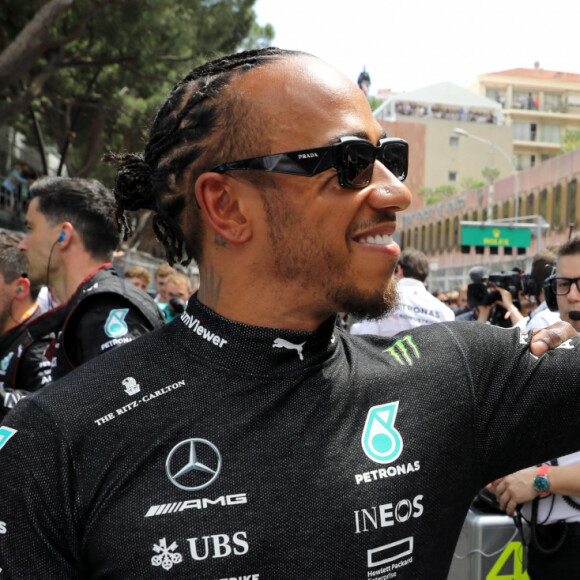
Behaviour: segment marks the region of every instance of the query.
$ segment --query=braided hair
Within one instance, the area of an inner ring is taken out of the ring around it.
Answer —
[[[193,70],[181,81],[176,84],[154,120],[144,154],[107,155],[104,159],[119,162],[114,189],[117,206],[115,219],[126,240],[131,231],[125,212],[146,209],[154,210],[153,226],[156,237],[163,244],[168,262],[173,265],[177,262],[187,265],[193,259],[199,262],[203,233],[199,205],[187,203],[188,184],[193,184],[200,174],[242,152],[247,155],[248,106],[240,96],[224,90],[236,77],[278,58],[302,53],[270,47],[225,56],[206,63]],[[183,226],[187,224],[188,236],[184,235]]]

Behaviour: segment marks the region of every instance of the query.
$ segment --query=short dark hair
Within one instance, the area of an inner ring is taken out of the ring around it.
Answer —
[[[12,232],[0,232],[0,272],[2,275],[5,283],[9,284],[26,274],[27,268],[27,263],[25,255],[18,250],[18,245],[23,238],[23,235]],[[35,300],[40,290],[40,285],[31,284],[29,293],[33,301]]]
[[[551,275],[556,264],[557,257],[555,252],[549,249],[547,249],[534,255],[531,268],[531,277],[535,284],[535,290],[536,288],[535,296],[538,297],[543,290],[545,280]]]
[[[429,273],[429,262],[427,256],[422,252],[413,248],[409,248],[402,251],[398,263],[403,269],[405,277],[414,278],[424,283]]]
[[[92,179],[53,177],[47,177],[37,180],[30,188],[30,197],[38,199],[38,209],[52,226],[61,221],[69,221],[78,233],[87,252],[95,259],[110,260],[120,241],[120,235],[115,224],[114,213],[116,208],[113,194],[99,181]]]
[[[164,245],[168,262],[173,265],[177,262],[187,265],[193,259],[199,263],[201,255],[202,225],[199,207],[186,197],[199,175],[222,162],[252,156],[264,142],[260,128],[261,120],[244,96],[226,89],[233,80],[249,71],[278,59],[305,53],[269,47],[221,57],[193,70],[173,88],[168,99],[158,113],[152,126],[144,154],[106,155],[105,159],[119,163],[114,192],[118,206],[117,221],[126,238],[131,230],[124,212],[145,209],[155,210],[153,225],[156,236]]]
[[[575,236],[564,243],[558,248],[557,258],[570,255],[580,254],[580,236]]]

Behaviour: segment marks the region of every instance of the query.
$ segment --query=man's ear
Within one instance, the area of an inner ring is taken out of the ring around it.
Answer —
[[[61,228],[61,232],[57,241],[60,248],[63,249],[67,248],[70,244],[72,242],[73,236],[76,232],[73,225],[69,222],[63,222],[60,227]]]
[[[195,187],[195,195],[198,203],[208,220],[215,233],[228,242],[237,243],[244,243],[250,240],[252,235],[251,220],[249,214],[249,205],[245,200],[244,192],[249,193],[249,184],[222,174],[208,172],[198,176]]]
[[[16,291],[15,298],[17,300],[26,298],[29,294],[30,288],[30,281],[26,276],[22,276],[15,280]]]

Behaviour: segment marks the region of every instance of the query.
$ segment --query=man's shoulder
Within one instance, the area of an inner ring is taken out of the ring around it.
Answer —
[[[102,405],[106,406],[106,402],[118,399],[123,388],[123,380],[135,373],[146,374],[152,378],[163,379],[164,369],[164,361],[170,361],[174,355],[172,341],[162,338],[167,327],[163,327],[142,335],[129,342],[85,362],[64,376],[46,386],[33,398],[36,404],[50,414],[56,416],[66,416],[74,409],[74,415],[84,414],[88,410]]]
[[[421,341],[426,349],[437,352],[438,346],[443,342],[483,344],[492,336],[502,336],[502,331],[510,329],[501,329],[487,325],[477,325],[471,322],[454,320],[419,326],[399,331],[395,336],[386,336],[371,334],[349,335],[353,340],[356,348],[384,348],[407,336],[411,337],[415,341]]]
[[[109,318],[111,311],[129,309],[158,326],[162,323],[163,319],[156,304],[151,296],[123,280],[107,269],[99,273],[98,278],[95,276],[88,280],[77,292],[77,302],[69,319],[69,323],[73,321],[77,325],[93,324],[95,319]]]

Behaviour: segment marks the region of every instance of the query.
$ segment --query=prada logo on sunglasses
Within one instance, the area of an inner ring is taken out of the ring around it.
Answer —
[[[347,136],[339,139],[338,143],[328,146],[280,153],[223,163],[210,170],[212,172],[222,173],[226,171],[239,170],[262,171],[310,177],[333,168],[337,171],[338,185],[347,188],[362,188],[371,183],[375,161],[379,160],[400,182],[407,178],[409,146],[407,142],[398,138],[381,138],[377,146],[360,137]]]

